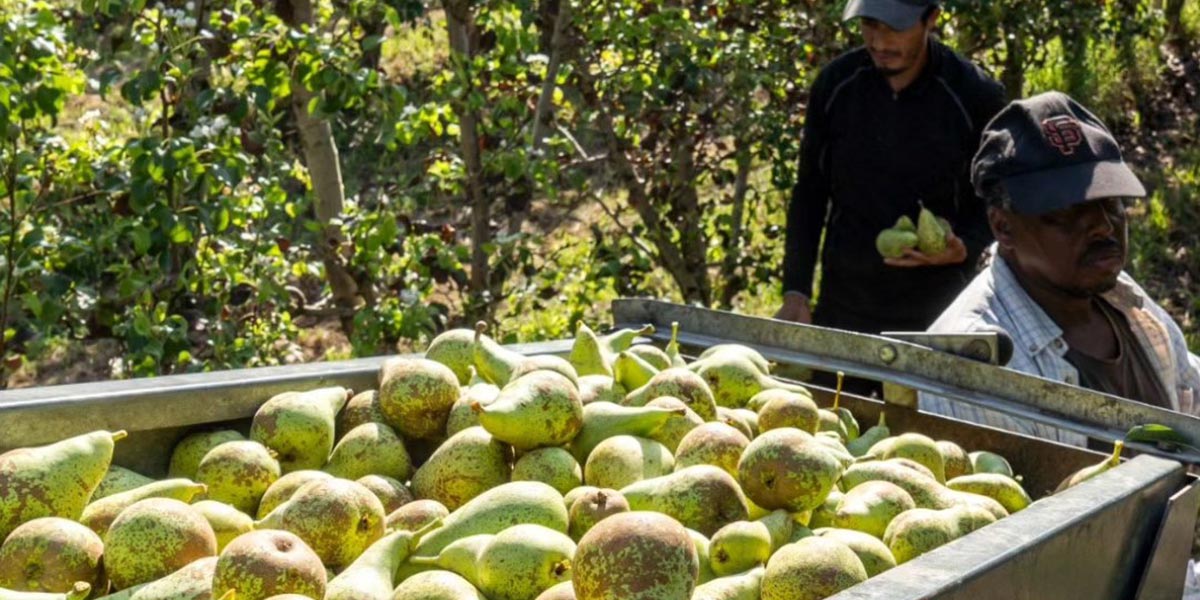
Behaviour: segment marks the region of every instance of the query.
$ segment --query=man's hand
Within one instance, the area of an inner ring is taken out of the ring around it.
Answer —
[[[947,234],[945,249],[941,253],[931,255],[925,254],[914,248],[906,249],[902,257],[884,259],[885,264],[896,267],[917,267],[961,264],[966,260],[967,252],[965,245],[962,240],[951,232]]]
[[[809,307],[809,298],[803,294],[791,293],[784,296],[783,304],[773,317],[776,319],[807,324],[812,324],[812,318],[811,311]]]

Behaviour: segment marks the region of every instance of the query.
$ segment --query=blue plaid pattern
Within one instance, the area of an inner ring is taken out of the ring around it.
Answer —
[[[1068,348],[1059,327],[1023,289],[1004,259],[993,253],[993,260],[928,329],[933,332],[1003,331],[1014,341],[1014,352],[1007,368],[1078,386],[1079,372],[1064,358]],[[1169,395],[1172,409],[1183,413],[1200,416],[1195,400],[1200,388],[1200,358],[1190,353],[1180,328],[1162,308],[1152,301],[1127,273],[1122,273],[1115,288],[1104,294],[1103,298],[1125,315],[1136,338],[1140,341]],[[921,394],[919,407],[923,410],[1013,431],[1082,446],[1087,442],[1083,436],[1053,427],[929,394]]]

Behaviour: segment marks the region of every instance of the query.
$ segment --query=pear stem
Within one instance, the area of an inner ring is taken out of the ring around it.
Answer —
[[[839,407],[840,397],[842,392],[845,375],[843,371],[837,371],[837,381],[834,399],[833,402],[833,409],[835,410]]]
[[[126,430],[119,430],[111,433],[112,440],[115,442],[119,441],[129,436]]]
[[[885,420],[886,414],[881,410],[879,418],[878,424],[881,428],[886,426]]]
[[[653,324],[646,324],[638,331],[638,335],[650,335],[655,333],[656,329]]]
[[[473,401],[470,405],[471,411],[477,414],[483,412],[483,408],[482,404],[478,401]]]
[[[414,531],[411,544],[415,546],[424,536],[437,529],[443,525],[443,517],[437,517],[437,518]]]
[[[1116,466],[1119,462],[1124,445],[1124,440],[1116,440],[1114,444],[1114,449],[1109,461],[1112,466]]]

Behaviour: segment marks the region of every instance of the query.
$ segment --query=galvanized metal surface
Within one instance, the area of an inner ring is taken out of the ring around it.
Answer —
[[[955,356],[898,340],[645,299],[620,299],[613,302],[614,318],[619,327],[647,323],[655,325],[658,331],[650,337],[661,340],[669,336],[672,321],[680,324],[679,342],[705,347],[718,343],[737,342],[759,349],[768,359],[900,384],[1020,417],[1032,419],[1101,440],[1122,439],[1126,431],[1140,424],[1159,423],[1170,427],[1190,440],[1192,446],[1200,446],[1200,419],[1183,414]],[[1128,443],[1130,449],[1200,465],[1200,452],[1191,449],[1170,454],[1150,445]]]
[[[1184,469],[1178,463],[1148,456],[1141,456],[1064,492],[1039,501],[1024,510],[829,598],[836,600],[1116,600],[1131,599],[1139,585],[1167,500],[1185,484]],[[1163,576],[1182,580],[1181,570]]]
[[[1197,512],[1200,508],[1200,485],[1193,484],[1168,499],[1166,515],[1162,520],[1147,567],[1137,594],[1136,600],[1179,600],[1183,595],[1188,558],[1193,546],[1193,540],[1197,518]]]

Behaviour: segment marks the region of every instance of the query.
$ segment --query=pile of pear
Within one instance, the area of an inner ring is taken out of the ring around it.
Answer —
[[[376,388],[355,394],[341,386],[291,391],[265,398],[246,429],[201,428],[184,432],[172,448],[166,479],[156,480],[112,463],[125,432],[95,431],[43,446],[0,453],[0,600],[301,600],[790,600],[827,597],[1027,507],[1032,502],[1004,457],[911,432],[893,435],[883,417],[866,431],[835,396],[832,406],[819,407],[807,388],[771,377],[772,364],[750,347],[720,344],[688,363],[680,354],[676,329],[665,349],[634,342],[651,327],[599,335],[581,323],[569,356],[524,356],[488,338],[485,327],[449,331],[434,339],[423,358],[392,357],[380,369]],[[1073,486],[1118,464],[1120,446],[1112,458],[1071,476],[1061,487]]]
[[[927,255],[937,255],[945,250],[948,238],[952,231],[951,225],[946,219],[937,216],[926,208],[921,207],[916,224],[907,214],[899,217],[894,226],[883,230],[876,236],[876,249],[883,258],[901,258],[907,249],[915,249]]]

